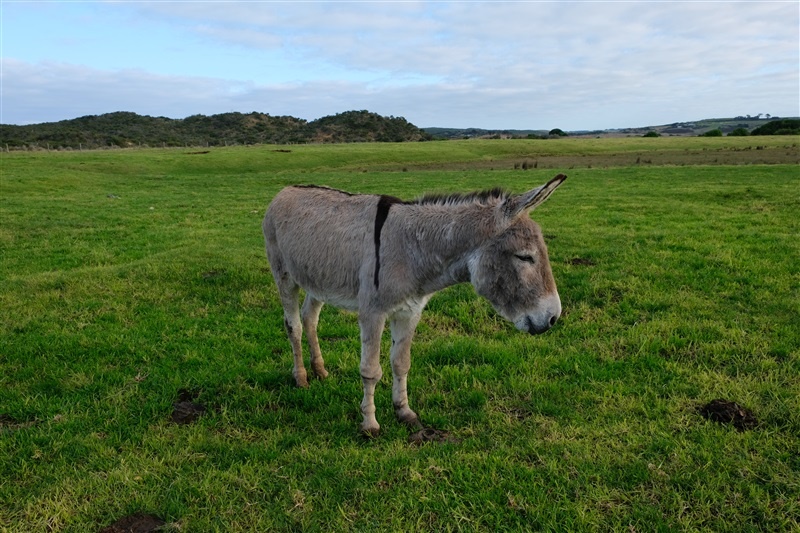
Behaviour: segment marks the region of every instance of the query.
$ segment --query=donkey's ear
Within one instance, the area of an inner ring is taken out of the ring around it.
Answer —
[[[544,202],[563,182],[568,177],[563,174],[559,174],[544,185],[541,186],[520,195],[509,198],[504,204],[505,213],[508,218],[515,218],[523,212],[528,212],[534,209]]]

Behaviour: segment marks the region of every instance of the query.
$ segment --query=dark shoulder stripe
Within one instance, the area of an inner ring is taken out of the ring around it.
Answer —
[[[380,256],[381,232],[389,213],[391,206],[398,203],[404,203],[398,198],[385,195],[381,195],[378,200],[377,207],[374,230],[375,258],[374,284],[377,289],[379,286]]]

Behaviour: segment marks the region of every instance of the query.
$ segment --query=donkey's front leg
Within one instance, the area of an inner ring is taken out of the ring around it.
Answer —
[[[374,402],[374,395],[377,382],[382,378],[382,372],[380,361],[380,348],[381,338],[386,318],[386,314],[378,313],[360,313],[359,322],[361,333],[362,350],[360,368],[364,393],[361,408],[363,419],[361,426],[361,432],[366,436],[377,436],[380,428],[375,415],[376,410]]]
[[[393,376],[392,397],[397,419],[411,428],[417,428],[421,426],[418,416],[409,406],[407,391],[407,376],[411,366],[410,348],[416,327],[421,317],[421,313],[399,313],[391,317],[390,324],[392,338],[391,357],[391,363]]]

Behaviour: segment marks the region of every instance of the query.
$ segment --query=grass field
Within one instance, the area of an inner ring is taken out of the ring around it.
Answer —
[[[96,531],[138,512],[161,518],[167,531],[355,530],[360,531],[464,530],[605,531],[797,531],[800,524],[800,182],[796,137],[441,142],[211,149],[15,153],[0,154],[0,531]],[[449,432],[449,441],[415,446],[393,416],[387,355],[376,401],[383,434],[372,441],[359,437],[359,334],[355,315],[325,306],[319,327],[329,378],[295,389],[281,311],[264,254],[260,223],[270,198],[287,183],[313,183],[411,198],[425,191],[461,191],[500,186],[519,192],[562,172],[570,178],[534,216],[543,228],[565,311],[560,323],[545,335],[530,337],[503,320],[468,285],[449,288],[432,299],[417,330],[408,385],[411,403],[426,425]],[[757,426],[742,430],[701,417],[699,408],[715,398],[733,401],[753,412]],[[206,411],[191,424],[172,423],[174,404],[181,399],[204,405]]]

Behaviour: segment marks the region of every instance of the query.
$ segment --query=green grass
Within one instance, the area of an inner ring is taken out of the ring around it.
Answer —
[[[778,137],[466,142],[313,146],[216,149],[205,155],[187,155],[185,149],[2,154],[0,187],[0,531],[94,531],[137,511],[159,515],[175,531],[362,530],[628,530],[791,531],[800,527],[800,187],[796,164],[690,165],[689,152],[724,153],[760,145],[796,158],[797,147]],[[319,183],[353,191],[386,193],[409,199],[425,191],[471,190],[499,185],[520,192],[555,175],[553,169],[513,170],[513,162],[548,155],[571,159],[568,182],[533,216],[544,229],[565,312],[556,328],[535,338],[516,331],[467,286],[453,287],[433,297],[418,328],[409,383],[410,400],[426,424],[449,432],[457,441],[413,447],[406,428],[394,421],[388,379],[377,389],[376,402],[383,435],[367,442],[358,436],[360,386],[356,316],[325,306],[319,330],[330,378],[301,391],[293,386],[290,351],[282,326],[282,314],[264,255],[259,223],[271,197],[288,183]],[[761,424],[743,432],[700,418],[697,407],[715,398],[731,399],[752,410]],[[673,158],[661,165],[586,168],[582,158],[594,153]],[[188,390],[209,409],[195,424],[181,426],[169,422],[179,391]]]

